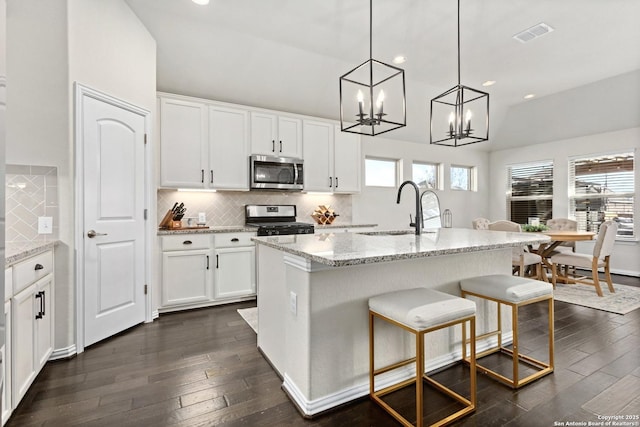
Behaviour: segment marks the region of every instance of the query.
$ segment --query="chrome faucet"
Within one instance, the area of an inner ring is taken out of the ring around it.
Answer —
[[[415,191],[416,208],[414,221],[409,224],[411,227],[415,227],[415,234],[420,235],[422,231],[423,221],[422,209],[420,202],[420,191],[418,186],[412,181],[409,180],[402,183],[398,190],[397,197],[397,204],[399,204],[401,199],[401,194],[403,189],[405,185],[409,184],[413,186]]]

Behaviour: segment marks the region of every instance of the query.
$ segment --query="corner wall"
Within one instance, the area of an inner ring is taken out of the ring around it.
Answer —
[[[594,155],[626,150],[635,150],[636,157],[635,172],[635,188],[637,196],[640,186],[640,169],[637,158],[640,146],[640,127],[592,135],[511,149],[490,152],[490,183],[491,191],[489,195],[490,220],[507,219],[507,206],[506,193],[508,184],[507,167],[514,164],[548,160],[554,160],[553,217],[569,217],[568,173],[568,161],[570,157],[585,155]],[[640,229],[637,218],[640,213],[640,198],[635,197],[636,226],[636,241],[617,241],[611,260],[612,270],[617,273],[640,276]],[[577,242],[577,252],[592,253],[593,243]]]

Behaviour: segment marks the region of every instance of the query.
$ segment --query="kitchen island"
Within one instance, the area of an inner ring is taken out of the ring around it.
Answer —
[[[473,276],[511,273],[511,249],[522,245],[546,243],[550,240],[544,235],[450,228],[426,231],[417,237],[411,230],[288,236],[255,238],[257,251],[258,311],[258,347],[284,380],[283,387],[304,416],[311,416],[368,394],[368,299],[372,296],[391,291],[419,287],[427,287],[459,296],[459,280]],[[461,338],[459,329],[442,331],[432,334],[426,345],[427,370],[444,366],[458,359]],[[376,357],[379,364],[396,361],[413,351],[410,337],[382,325],[376,331]],[[482,330],[494,324],[496,315],[494,306],[483,303],[478,306],[478,326]],[[410,366],[404,371],[396,372],[379,383],[411,375]],[[510,336],[508,331],[502,338],[507,342]]]

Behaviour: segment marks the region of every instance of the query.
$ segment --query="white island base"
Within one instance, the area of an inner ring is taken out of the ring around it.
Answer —
[[[473,276],[511,273],[511,248],[480,249],[470,252],[343,266],[329,266],[265,243],[257,245],[258,303],[259,320],[258,333],[258,346],[284,380],[283,387],[305,417],[309,417],[368,394],[368,299],[372,296],[391,291],[419,287],[430,288],[459,296],[459,280]],[[460,359],[461,331],[459,326],[428,335],[426,345],[427,372]],[[414,339],[398,329],[376,324],[376,357],[379,364],[400,360],[413,353]],[[493,330],[495,323],[495,305],[484,302],[478,305],[477,321],[480,332]],[[503,341],[509,343],[511,336],[509,309],[506,307]],[[393,379],[414,375],[410,366],[396,374]],[[305,241],[299,238],[296,244],[304,246]],[[383,379],[378,381],[380,387],[386,385]],[[488,346],[479,343],[479,349]]]

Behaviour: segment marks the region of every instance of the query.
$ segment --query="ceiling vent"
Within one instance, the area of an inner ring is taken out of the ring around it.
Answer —
[[[521,43],[525,43],[530,41],[543,35],[553,31],[554,29],[550,26],[544,23],[540,23],[514,35],[513,38],[521,42]]]

